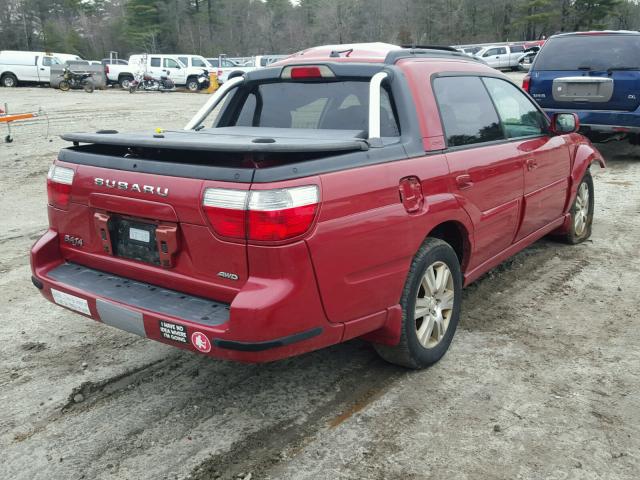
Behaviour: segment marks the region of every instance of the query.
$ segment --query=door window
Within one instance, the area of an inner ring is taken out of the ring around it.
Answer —
[[[463,76],[459,77],[443,77],[435,79],[433,86],[441,115],[448,146],[461,146],[501,140],[505,138],[498,116],[488,93],[479,77]]]
[[[495,105],[506,134],[508,138],[516,138],[532,136],[538,136],[542,134],[546,123],[543,115],[529,99],[516,87],[510,83],[500,79],[492,78],[484,78],[483,80]]]
[[[183,56],[184,57],[178,57],[179,61],[183,63],[186,67],[187,66],[189,65],[188,58]]]
[[[164,58],[163,60],[163,64],[165,68],[172,68],[176,69],[180,68],[178,62],[173,59],[169,58]]]
[[[483,56],[483,57],[487,57],[491,56],[498,55],[499,51],[499,49],[495,48],[491,49],[489,49]]]
[[[201,67],[206,68],[207,66],[203,60],[196,58],[192,58],[192,66],[195,67]],[[186,62],[182,62],[186,65],[188,64]]]
[[[496,54],[500,55],[503,55],[507,53],[507,52],[506,48],[503,47],[496,50],[499,52]]]
[[[153,67],[160,67],[161,65],[161,59],[158,57],[152,57],[150,60],[150,66]]]

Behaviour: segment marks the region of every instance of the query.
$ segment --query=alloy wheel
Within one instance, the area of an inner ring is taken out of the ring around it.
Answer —
[[[449,267],[444,263],[439,261],[432,264],[427,268],[419,286],[415,306],[414,317],[418,340],[423,347],[432,348],[439,344],[446,333],[453,313],[455,291],[453,277]]]
[[[589,191],[588,186],[584,181],[579,187],[575,202],[574,225],[575,234],[578,236],[582,236],[586,230],[587,226],[589,211]]]

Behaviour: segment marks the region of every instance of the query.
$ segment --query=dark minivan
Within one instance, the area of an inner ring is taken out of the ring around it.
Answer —
[[[599,142],[626,137],[634,144],[640,144],[640,32],[622,31],[598,31],[560,34],[550,38],[542,48],[523,83],[523,88],[533,96],[548,114],[560,112],[577,112],[581,123],[581,132],[594,141]]]

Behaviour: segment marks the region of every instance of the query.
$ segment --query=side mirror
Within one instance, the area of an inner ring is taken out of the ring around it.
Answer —
[[[574,113],[554,113],[551,118],[551,124],[550,129],[553,133],[558,134],[565,134],[574,133],[578,131],[580,127],[580,124],[578,115]]]

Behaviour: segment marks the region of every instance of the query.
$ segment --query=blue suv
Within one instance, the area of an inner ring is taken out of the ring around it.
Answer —
[[[581,132],[595,142],[602,142],[617,138],[629,138],[632,144],[640,145],[640,32],[622,31],[600,31],[561,34],[553,36],[548,40],[538,54],[528,74],[523,81],[523,88],[529,92],[549,115],[559,112],[576,112],[580,118]]]

